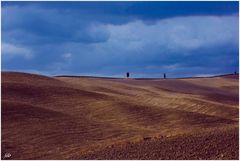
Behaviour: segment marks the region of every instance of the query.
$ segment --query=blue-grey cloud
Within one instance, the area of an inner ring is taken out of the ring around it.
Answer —
[[[216,74],[233,72],[238,69],[238,46],[239,42],[238,37],[238,9],[236,9],[237,3],[220,3],[221,5],[210,3],[205,7],[194,12],[195,4],[187,4],[192,7],[187,11],[182,5],[186,2],[179,3],[174,7],[180,7],[179,11],[171,13],[165,9],[171,9],[170,5],[166,5],[162,2],[154,3],[136,3],[106,3],[105,8],[103,3],[86,3],[80,2],[76,6],[72,2],[65,6],[60,3],[45,2],[31,3],[27,5],[12,2],[3,5],[2,12],[2,69],[7,70],[37,71],[49,74],[87,74],[117,76],[128,71],[133,72],[135,76],[160,77],[164,72],[172,76],[188,76],[200,74]],[[144,10],[150,11],[151,8],[151,15]],[[227,7],[234,10],[224,9]],[[163,9],[160,13],[159,8]],[[119,8],[115,7],[118,4]]]

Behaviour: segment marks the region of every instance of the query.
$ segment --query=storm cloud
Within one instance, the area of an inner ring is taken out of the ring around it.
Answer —
[[[161,77],[163,73],[167,73],[171,77],[190,76],[206,74],[218,74],[231,73],[238,70],[238,46],[239,42],[238,37],[238,2],[202,2],[201,8],[197,10],[192,10],[197,7],[192,3],[184,2],[175,3],[157,2],[146,3],[138,2],[118,2],[114,3],[102,2],[74,2],[64,2],[66,5],[62,5],[63,2],[36,2],[15,2],[7,3],[3,2],[2,9],[2,69],[7,70],[26,71],[35,72],[52,75],[63,74],[97,75],[102,76],[123,76],[126,71],[130,71],[136,77]],[[175,7],[179,7],[179,11],[173,12]],[[183,10],[188,5],[190,10]],[[229,10],[223,6],[228,6]],[[171,13],[167,10],[172,9]]]

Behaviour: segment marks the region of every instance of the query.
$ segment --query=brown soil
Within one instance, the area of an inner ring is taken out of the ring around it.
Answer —
[[[237,149],[239,148],[238,142],[239,136],[238,129],[230,130],[226,131],[216,132],[210,132],[206,134],[201,134],[189,135],[166,138],[145,138],[141,141],[137,143],[127,143],[129,144],[115,146],[113,145],[104,149],[87,154],[80,157],[81,160],[88,159],[99,159],[103,160],[109,159],[114,160],[118,159],[125,160],[135,159],[133,160],[141,160],[145,159],[150,160],[190,160],[188,159],[194,160],[201,159],[205,160],[210,159],[212,160],[217,159],[223,160],[228,159],[237,159],[239,156]]]
[[[238,100],[239,96],[238,91],[238,75],[232,75],[208,78],[168,79],[121,79],[81,77],[49,77],[25,73],[7,72],[1,72],[2,86],[1,102],[2,140],[1,144],[2,152],[2,159],[238,159],[239,147],[238,129],[239,113]],[[12,154],[10,158],[3,157],[8,153]]]

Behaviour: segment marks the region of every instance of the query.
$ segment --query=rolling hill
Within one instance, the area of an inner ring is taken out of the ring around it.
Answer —
[[[68,76],[50,77],[27,73],[9,72],[1,72],[1,106],[2,136],[1,147],[3,160],[6,153],[11,153],[11,159],[239,159],[239,80],[238,75],[230,75],[208,78],[166,79],[118,79],[90,77],[74,77]]]

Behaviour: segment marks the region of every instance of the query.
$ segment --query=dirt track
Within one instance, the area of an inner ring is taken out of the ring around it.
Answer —
[[[2,79],[2,149],[2,159],[5,153],[11,153],[11,159],[238,159],[238,122],[239,118],[238,95],[238,76],[233,75],[211,78],[179,79],[144,79],[140,80],[128,79],[118,79],[63,77],[52,78],[43,76],[22,73],[2,72]]]

